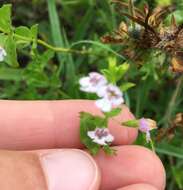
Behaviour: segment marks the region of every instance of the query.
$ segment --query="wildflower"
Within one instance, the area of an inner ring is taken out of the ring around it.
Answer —
[[[95,93],[99,90],[98,89],[107,84],[107,82],[106,78],[102,75],[96,72],[93,72],[89,73],[89,76],[81,78],[79,81],[80,85],[81,85],[80,90],[84,91],[85,92]]]
[[[146,133],[146,141],[149,142],[151,140],[150,133],[151,130],[157,128],[156,123],[154,120],[142,118],[139,120],[139,129],[138,127],[139,131],[140,131],[144,133]]]
[[[94,142],[100,145],[107,145],[107,144],[112,142],[114,139],[114,137],[112,136],[107,128],[97,128],[93,131],[88,131],[87,134],[92,140]]]
[[[7,54],[4,48],[0,47],[0,62],[4,61],[4,60],[7,55]]]
[[[110,84],[105,86],[104,86],[99,89],[98,88],[97,95],[102,98],[96,101],[96,106],[102,110],[103,112],[107,112],[111,111],[113,107],[116,107],[120,105],[124,102],[123,95],[123,94],[117,86]]]
[[[147,142],[151,141],[150,131],[157,128],[156,122],[154,120],[146,118],[142,118],[138,120],[134,119],[136,120],[131,120],[123,122],[122,125],[130,127],[134,127],[140,129],[138,130],[144,133],[146,133],[146,140]]]

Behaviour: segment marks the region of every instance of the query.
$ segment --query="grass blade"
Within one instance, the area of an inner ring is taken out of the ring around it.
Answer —
[[[181,148],[176,147],[172,145],[166,144],[161,144],[156,146],[156,150],[158,153],[167,155],[182,159],[183,159],[183,149]]]
[[[49,17],[51,28],[52,39],[55,46],[60,47],[65,47],[65,45],[63,37],[61,30],[61,26],[59,20],[59,19],[56,8],[56,1],[54,0],[47,0],[48,8]],[[60,53],[57,53],[58,61],[59,59],[61,70],[63,67],[63,56],[65,56]]]

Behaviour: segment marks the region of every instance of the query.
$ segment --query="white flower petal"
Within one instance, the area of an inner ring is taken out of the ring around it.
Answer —
[[[108,142],[112,142],[114,139],[114,137],[110,134],[106,137],[105,141]]]
[[[120,98],[114,99],[111,100],[112,105],[114,106],[118,106],[122,104],[123,102],[124,104],[124,100],[121,96]]]
[[[146,133],[146,141],[148,144],[151,140],[151,136],[149,131],[147,132]]]
[[[90,78],[88,77],[84,77],[79,80],[79,84],[82,86],[88,86]]]
[[[88,131],[87,134],[91,139],[95,139],[96,138],[95,131]]]
[[[122,93],[120,89],[118,89],[120,88],[115,85],[111,84],[109,84],[108,87],[110,90],[116,92],[114,93],[120,96],[122,96]]]
[[[88,131],[87,134],[92,140],[94,142],[101,145],[107,145],[107,143],[111,143],[114,139],[114,137],[112,136],[107,128],[97,128],[93,131]]]
[[[100,86],[102,87],[98,88],[97,92],[96,92],[99,97],[105,97],[107,92],[106,91],[107,86]]]
[[[97,138],[93,139],[93,141],[94,142],[101,145],[107,145],[107,143],[105,143],[105,139],[104,138],[98,139],[100,138]]]
[[[81,78],[79,81],[80,87],[81,85],[80,90],[87,92],[94,93],[96,93],[98,89],[107,83],[107,82],[106,78],[102,75],[98,73],[94,72],[90,73],[89,72],[89,76]]]
[[[104,112],[108,112],[111,111],[112,107],[111,102],[110,104],[110,100],[109,102],[108,100],[103,98],[103,99],[96,100],[95,103],[98,108],[102,111]]]
[[[107,84],[107,80],[104,75],[99,74],[101,73],[94,72],[93,72],[89,73],[89,75],[90,79],[94,78],[98,79],[98,83],[101,85]]]
[[[4,61],[4,60],[7,55],[7,54],[4,48],[0,47],[0,62]]]

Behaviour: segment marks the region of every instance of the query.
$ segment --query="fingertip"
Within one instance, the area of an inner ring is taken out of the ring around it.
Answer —
[[[158,190],[158,189],[151,185],[147,184],[132,184],[134,185],[130,185],[122,188],[115,189],[118,190]]]
[[[108,157],[102,152],[95,158],[102,172],[102,176],[101,189],[110,190],[115,189],[120,187],[124,187],[131,184],[144,183],[150,184],[155,187],[159,190],[163,190],[165,187],[165,171],[163,166],[159,158],[153,152],[146,148],[140,146],[132,145],[126,145],[124,146],[113,147],[117,150],[117,155],[112,157]]]

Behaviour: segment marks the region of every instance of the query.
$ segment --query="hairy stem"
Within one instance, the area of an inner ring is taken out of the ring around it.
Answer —
[[[51,45],[44,41],[40,39],[37,39],[37,43],[43,46],[56,52],[69,53],[80,54],[85,55],[85,54],[89,55],[93,55],[101,57],[101,55],[96,54],[92,52],[89,50],[79,50],[67,48],[57,47]],[[23,41],[29,42],[33,42],[35,40],[27,37],[25,37],[17,34],[13,34],[14,37]],[[4,33],[2,34],[8,34],[5,32],[0,28],[0,32]]]
[[[178,97],[183,85],[182,86],[183,80],[183,74],[178,80],[175,91],[174,92],[172,95],[172,96],[168,105],[167,110],[163,119],[163,122],[166,126],[169,122],[170,124],[172,114],[177,100],[177,96]]]

